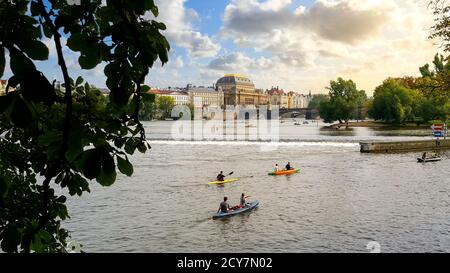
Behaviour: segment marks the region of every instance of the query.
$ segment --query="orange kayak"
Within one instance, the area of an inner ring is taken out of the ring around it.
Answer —
[[[283,175],[290,175],[295,174],[300,172],[300,169],[296,169],[292,170],[284,170],[276,172],[272,172],[268,174],[274,176]]]

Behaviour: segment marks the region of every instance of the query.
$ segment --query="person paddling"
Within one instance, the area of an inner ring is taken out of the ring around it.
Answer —
[[[224,201],[220,203],[220,208],[219,206],[218,212],[227,213],[230,208],[229,204],[227,202],[228,198],[226,197],[224,197]]]
[[[275,170],[274,168],[275,173],[279,172],[279,166],[277,163],[275,166]]]
[[[233,207],[230,208],[231,212],[232,211],[238,210],[243,208],[247,205],[246,198],[250,197],[249,196],[245,196],[245,192],[244,194],[243,192],[240,198],[240,202],[239,205],[237,205]]]
[[[217,175],[217,181],[224,181],[225,175],[224,176],[223,171],[219,171],[221,172]]]
[[[249,196],[245,196],[245,193],[242,193],[240,200],[240,207],[242,208],[246,206],[247,205],[246,198],[250,197]]]
[[[427,152],[424,152],[422,156],[422,160],[426,160],[427,156]]]
[[[285,170],[289,170],[288,171],[293,169],[291,166],[290,162],[288,162],[288,163],[285,168],[287,169]]]

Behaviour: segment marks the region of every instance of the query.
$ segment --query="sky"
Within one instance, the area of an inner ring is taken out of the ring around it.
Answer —
[[[266,89],[276,85],[285,90],[303,93],[324,93],[330,81],[341,77],[354,80],[359,88],[370,94],[386,77],[418,76],[420,66],[430,62],[439,50],[437,42],[428,39],[433,21],[432,11],[427,8],[428,0],[154,0],[161,12],[157,20],[167,24],[167,30],[163,32],[171,44],[170,62],[162,67],[160,63],[155,64],[145,83],[156,88],[183,87],[189,84],[211,86],[224,74],[235,73],[247,75],[255,83],[256,87]],[[82,71],[77,64],[78,54],[66,50],[68,64],[72,78],[81,75],[91,83],[99,87],[105,87],[104,64],[92,70]],[[57,66],[53,41],[47,41],[50,51],[50,61],[39,63],[38,68],[52,79],[61,79],[62,75]],[[6,77],[10,71],[7,66]]]

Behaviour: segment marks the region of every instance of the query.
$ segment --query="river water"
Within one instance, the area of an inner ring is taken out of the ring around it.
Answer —
[[[289,120],[279,129],[281,144],[252,141],[207,141],[187,142],[170,140],[173,122],[149,122],[145,124],[152,149],[144,155],[138,154],[132,157],[136,172],[131,179],[120,175],[115,185],[104,188],[92,182],[91,193],[69,199],[68,206],[72,218],[63,225],[72,231],[72,239],[83,244],[83,250],[89,252],[335,252],[369,252],[367,245],[372,241],[381,247],[381,252],[450,252],[450,213],[449,209],[450,173],[448,155],[440,163],[416,164],[417,153],[381,155],[359,153],[358,140],[430,139],[428,130],[391,130],[375,131],[364,127],[348,131],[333,131],[321,129],[322,123],[296,126]],[[217,209],[224,196],[228,196],[232,205],[237,204],[241,193],[251,195],[250,200],[260,200],[259,208],[249,213],[222,220],[212,220],[211,216]],[[276,162],[283,167],[288,161],[302,170],[300,174],[286,177],[273,177],[266,175]],[[237,182],[221,187],[208,185],[221,169],[226,173],[234,171],[233,177],[242,178]]]

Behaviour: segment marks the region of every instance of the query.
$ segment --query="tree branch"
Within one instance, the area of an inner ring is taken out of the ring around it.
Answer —
[[[65,86],[65,96],[64,98],[66,106],[65,121],[64,125],[63,138],[63,145],[61,151],[61,159],[63,159],[66,152],[68,148],[68,142],[71,128],[72,110],[72,88],[70,82],[70,78],[67,66],[64,57],[62,49],[61,39],[61,35],[59,34],[58,30],[51,19],[49,14],[45,8],[42,0],[38,0],[40,11],[48,25],[51,27],[54,38],[56,50],[57,51],[58,63],[61,69],[63,75]]]
[[[56,50],[57,51],[58,63],[61,69],[63,75],[65,86],[65,94],[64,98],[66,106],[62,145],[60,155],[60,160],[64,161],[65,154],[68,149],[68,145],[71,128],[72,112],[72,89],[67,66],[63,54],[61,40],[61,36],[49,15],[42,0],[38,0],[39,7],[40,11],[46,22],[51,28],[54,38]],[[50,187],[49,185],[54,174],[52,169],[49,165],[47,172],[46,177],[43,183],[43,202],[40,221],[39,221],[38,231],[46,226],[48,221],[48,205],[50,197]],[[26,246],[26,251],[29,250],[29,246]]]

